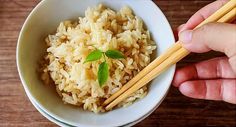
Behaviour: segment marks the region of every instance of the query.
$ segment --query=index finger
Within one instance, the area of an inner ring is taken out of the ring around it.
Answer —
[[[189,30],[194,28],[203,21],[215,12],[220,8],[228,1],[230,0],[218,0],[204,7],[194,14],[181,29],[179,32],[180,32],[184,30]]]

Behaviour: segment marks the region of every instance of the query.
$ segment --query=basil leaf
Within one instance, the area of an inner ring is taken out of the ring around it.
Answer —
[[[109,71],[108,68],[108,64],[105,62],[104,62],[99,65],[98,74],[98,81],[101,88],[106,82],[108,78]]]
[[[96,50],[94,51],[89,54],[84,62],[84,63],[98,60],[101,58],[103,53],[99,50]]]
[[[109,50],[105,52],[105,55],[110,58],[115,59],[125,58],[124,57],[124,56],[120,51],[116,50]]]

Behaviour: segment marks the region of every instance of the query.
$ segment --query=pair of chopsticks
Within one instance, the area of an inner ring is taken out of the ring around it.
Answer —
[[[105,101],[103,105],[106,106],[105,110],[110,110],[119,103],[125,99],[130,95],[144,86],[153,79],[159,75],[170,67],[175,64],[190,53],[190,52],[183,47],[182,46],[180,41],[178,41],[165,52],[161,55],[158,57],[140,72],[132,79],[126,84],[118,91]],[[231,22],[236,19],[236,0],[230,0],[230,1],[212,15],[206,19],[200,24],[196,27],[193,29],[196,29],[208,23],[215,22],[219,22],[223,23],[226,22]]]

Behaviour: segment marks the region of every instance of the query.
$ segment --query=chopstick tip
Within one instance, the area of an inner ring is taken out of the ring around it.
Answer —
[[[111,110],[112,108],[111,104],[110,104],[106,106],[105,109],[107,111]]]

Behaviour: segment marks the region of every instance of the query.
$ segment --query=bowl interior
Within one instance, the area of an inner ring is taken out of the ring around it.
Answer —
[[[153,39],[157,44],[157,54],[160,54],[165,51],[168,47],[174,43],[174,37],[170,25],[161,11],[152,1],[146,0],[133,1],[127,0],[118,1],[116,0],[72,0],[68,1],[62,0],[43,0],[31,13],[25,22],[19,37],[17,49],[17,58],[18,70],[24,87],[34,101],[39,107],[50,115],[59,120],[72,125],[77,126],[119,126],[124,125],[139,119],[152,110],[155,106],[159,104],[167,92],[172,80],[174,74],[175,66],[171,67],[169,70],[162,74],[151,82],[148,95],[127,108],[119,108],[104,114],[95,114],[91,112],[85,111],[77,107],[69,105],[65,105],[55,91],[54,86],[47,86],[42,83],[37,72],[38,64],[39,61],[45,52],[45,44],[44,40],[48,34],[53,34],[61,21],[69,19],[75,19],[80,16],[84,16],[84,12],[87,7],[96,5],[102,3],[108,7],[117,10],[126,5],[130,6],[133,10],[135,14],[143,19],[145,24],[150,32]]]

